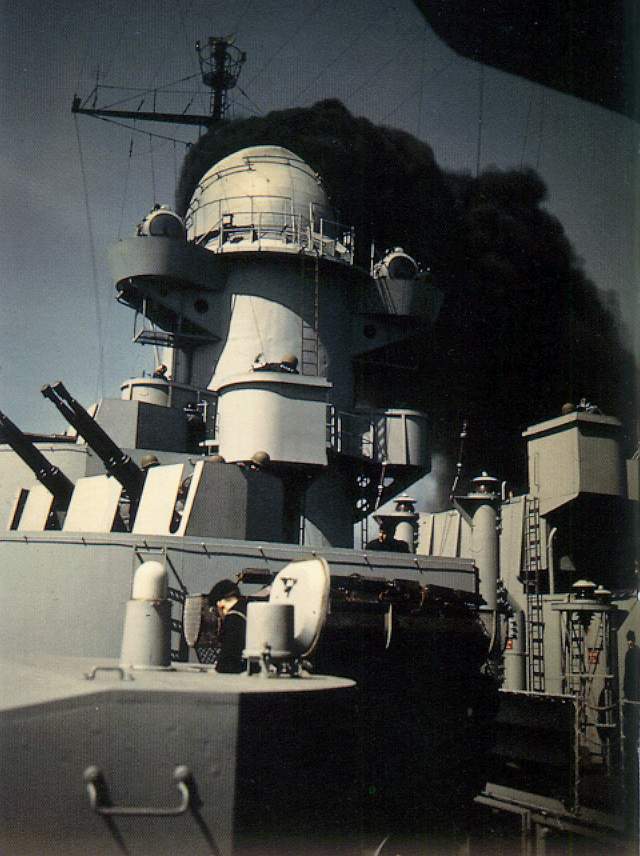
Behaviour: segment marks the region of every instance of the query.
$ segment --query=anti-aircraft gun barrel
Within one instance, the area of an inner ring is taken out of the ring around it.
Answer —
[[[60,381],[52,385],[45,385],[41,390],[42,394],[53,403],[66,420],[72,425],[103,462],[108,474],[116,478],[124,488],[133,504],[139,500],[144,482],[144,473],[127,454],[123,452],[89,414],[70,394]]]
[[[59,468],[52,464],[23,432],[0,410],[0,439],[7,443],[12,449],[32,471],[36,477],[50,492],[55,498],[57,506],[60,510],[67,510],[74,487],[73,483]]]

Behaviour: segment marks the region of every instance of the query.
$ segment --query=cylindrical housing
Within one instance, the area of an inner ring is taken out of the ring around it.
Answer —
[[[129,379],[121,384],[121,398],[125,400],[141,401],[142,402],[166,407],[169,406],[169,393],[170,389],[169,385],[166,381],[159,378],[143,377]]]
[[[517,691],[526,689],[525,630],[525,617],[522,610],[517,610],[513,616],[508,619],[508,628],[506,644],[504,655],[504,682],[503,689]]]
[[[415,527],[414,520],[417,515],[413,515],[413,519],[400,520],[397,524],[395,531],[395,539],[406,543],[412,553],[415,551]]]
[[[394,408],[386,410],[376,421],[376,456],[382,463],[423,467],[430,465],[430,453],[427,416],[423,413],[415,410]]]
[[[258,450],[266,451],[272,461],[326,466],[327,460],[326,442],[327,410],[326,398],[331,385],[320,378],[274,372],[250,372],[239,376],[219,388],[218,429],[219,452],[227,462],[250,460]]]
[[[493,505],[486,503],[482,503],[473,511],[472,526],[472,556],[478,569],[480,593],[486,604],[486,609],[495,610],[497,605],[498,552],[497,512]]]
[[[171,603],[167,598],[167,573],[163,563],[156,561],[147,561],[138,567],[135,573],[132,588],[132,598],[127,602],[122,641],[120,664],[124,667],[143,669],[167,668],[170,664]]]
[[[291,658],[294,653],[294,608],[292,604],[253,603],[248,604],[247,613],[246,641],[244,654],[245,658],[260,657],[267,651],[272,660],[283,660]]]
[[[156,561],[147,561],[140,565],[136,571],[133,582],[131,600],[148,600],[153,601],[167,599],[168,585],[167,573],[163,563]]]
[[[165,668],[170,665],[170,629],[171,605],[168,600],[161,601],[131,600],[127,602],[120,660],[120,666],[138,669],[148,669]]]

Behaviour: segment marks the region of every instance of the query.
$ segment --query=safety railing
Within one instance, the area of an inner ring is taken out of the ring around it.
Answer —
[[[356,457],[365,458],[371,460],[375,459],[378,449],[376,441],[379,426],[374,422],[369,414],[342,411],[338,411],[333,406],[328,409],[327,434],[327,443],[335,452]]]
[[[316,216],[311,209],[308,215],[274,210],[254,210],[250,209],[223,213],[211,228],[196,237],[194,243],[216,253],[221,253],[234,249],[258,249],[283,247],[293,251],[312,253],[316,256],[353,264],[355,235],[353,228],[332,220]],[[197,226],[198,209],[187,215],[187,227],[190,231]]]

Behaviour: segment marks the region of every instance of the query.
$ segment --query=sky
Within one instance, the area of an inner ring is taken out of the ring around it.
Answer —
[[[40,386],[60,379],[85,406],[103,395],[118,395],[120,382],[154,367],[153,349],[132,344],[134,313],[116,304],[106,260],[108,246],[130,233],[155,202],[172,203],[181,160],[198,129],[138,122],[136,131],[71,113],[72,95],[89,96],[99,73],[101,106],[129,97],[126,106],[136,109],[144,97],[131,89],[156,89],[158,109],[207,112],[208,95],[199,82],[195,40],[231,34],[247,56],[237,88],[231,94],[230,117],[243,117],[338,97],[353,114],[406,130],[430,144],[442,168],[475,173],[477,168],[533,166],[548,184],[547,208],[561,220],[587,272],[604,293],[616,295],[626,336],[638,353],[637,233],[637,179],[638,127],[631,120],[583,101],[459,57],[433,34],[411,0],[223,0],[99,0],[4,1],[0,34],[0,181],[3,203],[0,209],[0,408],[25,431],[63,430],[57,412],[39,393]],[[153,109],[153,92],[147,92],[142,109]]]

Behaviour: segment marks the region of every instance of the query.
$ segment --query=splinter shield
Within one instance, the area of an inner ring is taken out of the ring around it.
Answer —
[[[203,594],[186,595],[184,604],[182,620],[183,624],[183,633],[188,646],[194,648],[199,662],[207,664],[215,663],[219,645],[218,638],[220,626],[220,620],[216,609],[209,606],[207,595]]]
[[[187,595],[184,603],[182,620],[184,637],[189,647],[195,647],[202,633],[204,623],[203,620],[204,614],[207,604],[207,597],[203,594],[198,594],[194,595]]]

